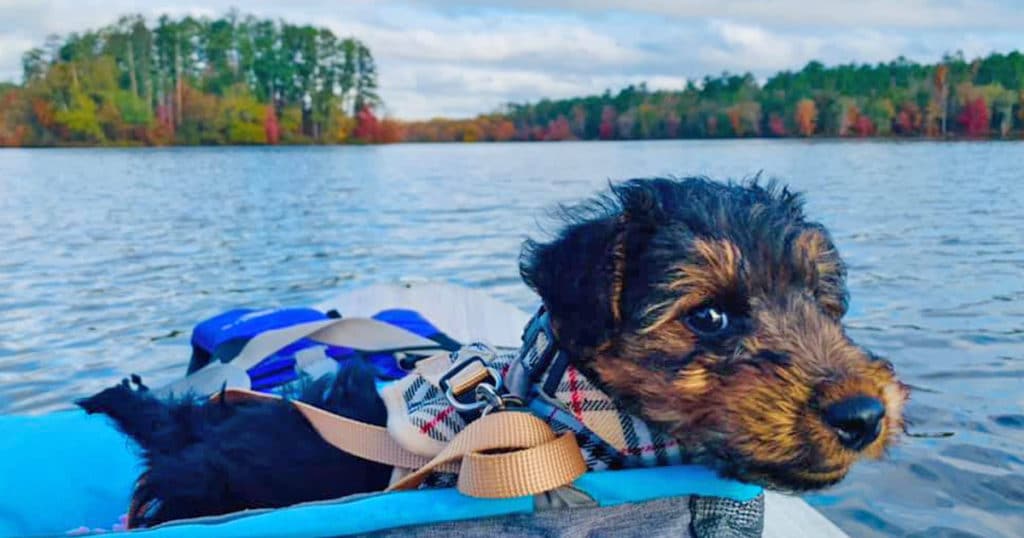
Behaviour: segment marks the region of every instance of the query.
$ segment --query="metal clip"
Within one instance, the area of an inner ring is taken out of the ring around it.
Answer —
[[[480,409],[492,410],[496,405],[502,406],[499,392],[503,387],[503,381],[499,372],[490,366],[479,355],[474,355],[456,362],[440,379],[438,383],[439,387],[453,407],[460,411],[474,411]],[[475,401],[467,404],[457,399],[471,390],[474,391]]]

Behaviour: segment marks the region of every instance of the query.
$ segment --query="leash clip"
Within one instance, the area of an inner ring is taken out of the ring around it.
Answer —
[[[457,410],[461,412],[469,412],[479,410],[484,414],[496,409],[501,409],[519,399],[509,396],[502,396],[504,385],[500,372],[488,365],[480,355],[472,355],[453,364],[445,374],[439,379],[438,386],[445,395],[450,404]],[[458,399],[472,390],[474,394],[474,401],[466,402]]]

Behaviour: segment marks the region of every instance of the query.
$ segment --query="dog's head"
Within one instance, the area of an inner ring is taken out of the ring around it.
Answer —
[[[840,322],[847,309],[845,268],[825,228],[804,218],[800,196],[786,189],[755,184],[720,184],[703,179],[630,181],[613,187],[609,196],[564,211],[567,225],[551,243],[527,242],[520,267],[525,281],[542,297],[561,345],[578,365],[626,407],[667,428],[693,460],[714,467],[727,476],[784,490],[808,490],[839,482],[859,457],[880,457],[902,429],[902,409],[908,393],[895,377],[891,364],[853,343]]]

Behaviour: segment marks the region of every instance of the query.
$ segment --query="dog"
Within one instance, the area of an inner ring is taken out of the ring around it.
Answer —
[[[561,208],[562,230],[548,241],[527,240],[520,259],[521,278],[542,298],[560,347],[575,366],[624,408],[663,428],[679,443],[688,461],[709,466],[723,476],[786,491],[816,490],[839,482],[859,458],[880,458],[903,429],[902,409],[909,395],[889,362],[852,342],[841,322],[847,310],[846,269],[826,228],[805,218],[802,196],[773,182],[718,183],[705,178],[666,179],[635,179],[611,186],[607,193],[580,205]],[[190,398],[160,400],[135,379],[78,402],[89,413],[104,413],[143,448],[145,470],[137,484],[129,517],[130,527],[147,527],[175,519],[227,513],[248,508],[268,508],[385,489],[392,469],[344,453],[327,444],[293,406],[285,402],[200,403]],[[296,399],[356,420],[383,426],[387,415],[374,387],[374,371],[355,361],[331,377],[307,384]]]

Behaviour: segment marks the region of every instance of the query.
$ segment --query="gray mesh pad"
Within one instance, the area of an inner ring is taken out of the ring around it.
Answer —
[[[761,536],[763,529],[764,497],[762,495],[746,503],[711,497],[679,497],[603,508],[586,507],[549,509],[533,513],[393,529],[371,534],[376,537],[453,538],[485,537],[489,538],[516,537],[612,538],[627,537],[649,538],[672,537],[708,538],[712,537],[741,538]]]

